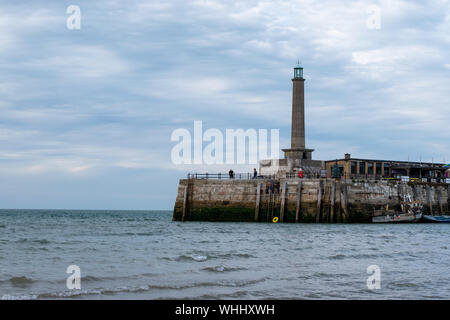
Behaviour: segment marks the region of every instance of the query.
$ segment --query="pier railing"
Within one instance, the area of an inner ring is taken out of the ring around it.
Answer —
[[[303,178],[308,179],[322,178],[326,178],[326,176],[320,175],[322,174],[312,172],[308,172],[304,171],[303,174]],[[285,177],[285,178],[290,179],[300,178],[298,172],[286,172]]]
[[[188,179],[203,179],[226,180],[231,180],[229,179],[242,180],[262,179],[269,180],[275,180],[280,177],[274,174],[272,175],[257,175],[255,178],[253,173],[235,173],[231,177],[229,173],[188,173],[187,176]],[[291,173],[287,173],[283,178],[298,178],[298,174]],[[318,178],[320,177],[312,174],[305,174],[303,178]]]
[[[231,175],[228,173],[188,173],[187,178],[190,179],[203,179],[228,180],[232,179],[241,180],[248,180],[253,179],[253,173],[233,173],[235,174]],[[257,178],[263,178],[262,176],[258,176]]]
[[[276,180],[281,177],[275,175],[259,175],[254,177],[253,173],[234,173],[231,177],[229,173],[187,173],[187,179],[200,179],[223,180],[250,180],[255,179]],[[370,180],[399,181],[410,182],[440,183],[450,184],[450,179],[446,178],[422,178],[404,177],[409,179],[405,181],[400,177],[383,177],[379,175],[351,175],[350,177],[346,177],[342,176],[341,178],[346,179],[359,180],[357,179]],[[311,173],[305,172],[303,176],[304,179],[314,179],[325,178],[327,177],[317,173]],[[284,177],[288,179],[300,179],[297,173],[287,172]]]

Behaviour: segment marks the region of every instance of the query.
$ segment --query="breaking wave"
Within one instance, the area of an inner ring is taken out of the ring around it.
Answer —
[[[246,268],[240,268],[234,267],[236,268],[230,267],[219,266],[216,266],[212,267],[206,267],[201,269],[201,270],[214,273],[219,273],[236,271],[247,270]]]
[[[125,293],[132,293],[147,292],[153,290],[180,290],[198,287],[243,287],[265,281],[265,279],[259,279],[255,280],[229,281],[207,282],[202,282],[189,284],[175,285],[145,285],[132,287],[124,286],[113,288],[92,289],[82,290],[77,290],[56,292],[35,294],[35,293],[24,295],[3,295],[0,300],[26,300],[41,299],[64,298],[75,298],[85,296],[110,295]]]
[[[9,284],[13,286],[18,286],[20,287],[30,285],[35,282],[34,280],[25,276],[16,276],[5,280],[0,280],[0,284],[5,284],[5,283]]]

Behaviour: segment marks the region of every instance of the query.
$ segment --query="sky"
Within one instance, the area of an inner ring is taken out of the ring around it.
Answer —
[[[293,67],[299,59],[304,67],[306,114],[306,145],[316,150],[312,158],[322,160],[342,158],[348,151],[353,157],[419,161],[450,162],[450,84],[450,0],[414,1],[382,0],[341,1],[337,0],[271,1],[179,0],[121,1],[6,1],[0,1],[0,208],[109,209],[173,209],[179,180],[189,172],[216,172],[219,168],[202,165],[176,165],[171,161],[172,132],[180,127],[193,132],[194,120],[202,121],[204,129],[215,128],[223,132],[229,128],[280,129],[280,148],[290,147],[290,134]],[[80,7],[80,29],[68,29],[67,22],[73,12],[66,9],[71,5]],[[234,172],[248,172],[251,168],[247,165],[233,165]]]

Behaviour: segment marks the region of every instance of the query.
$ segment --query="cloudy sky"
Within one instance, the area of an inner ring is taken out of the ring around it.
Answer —
[[[354,157],[385,158],[399,160],[450,161],[450,0],[412,1],[392,0],[330,1],[297,0],[293,1],[158,0],[142,1],[49,1],[37,0],[20,2],[0,0],[0,208],[173,209],[178,179],[184,177],[187,171],[208,170],[204,167],[181,167],[171,163],[171,133],[179,127],[193,131],[193,120],[202,120],[204,128],[216,128],[224,132],[228,128],[280,129],[280,147],[288,147],[290,135],[291,89],[292,68],[299,58],[305,68],[306,90],[307,145],[316,149],[314,159],[335,159],[350,151]],[[67,8],[77,4],[81,10],[81,30],[67,29]],[[378,7],[380,15],[380,28],[373,21]],[[247,171],[248,167],[235,165],[235,172]]]

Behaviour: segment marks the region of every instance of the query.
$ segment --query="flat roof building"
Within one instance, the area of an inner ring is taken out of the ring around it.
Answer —
[[[337,164],[339,168],[341,177],[347,179],[351,178],[362,179],[400,178],[402,176],[407,176],[413,179],[421,179],[425,182],[439,182],[446,178],[450,178],[449,173],[449,165],[438,163],[421,162],[401,161],[390,160],[370,159],[352,158],[350,154],[346,154],[343,159],[330,160],[325,162],[328,177],[332,177],[332,168]]]

